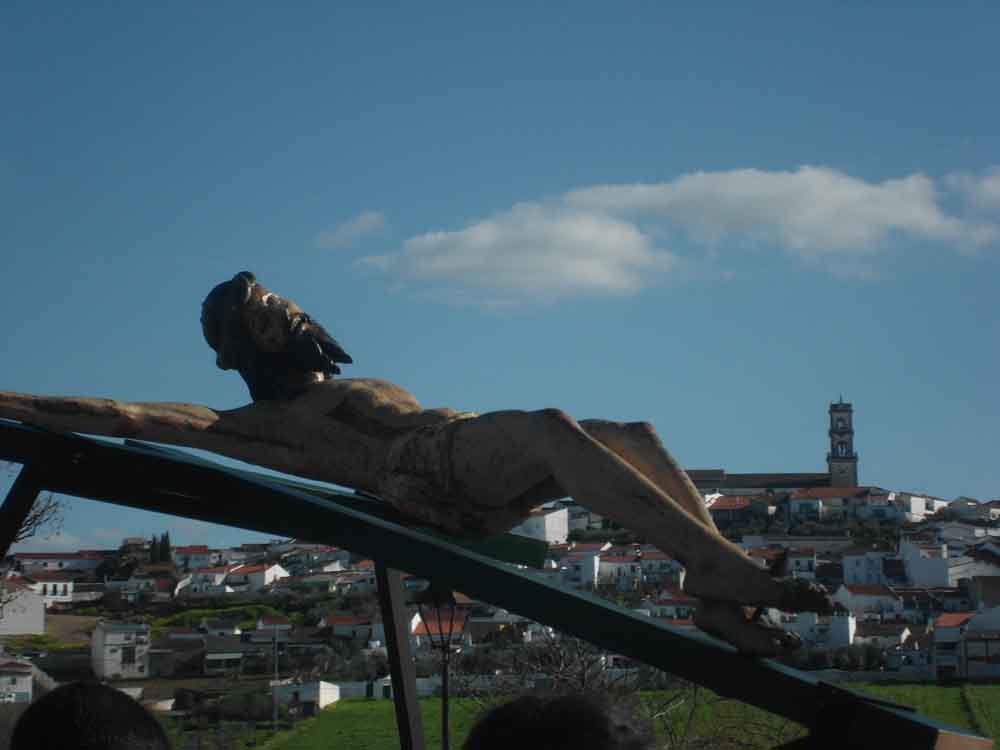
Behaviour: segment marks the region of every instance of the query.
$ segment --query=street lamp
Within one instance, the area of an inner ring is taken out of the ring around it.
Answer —
[[[449,727],[449,665],[452,652],[458,650],[453,645],[453,639],[457,636],[461,639],[466,623],[464,614],[457,612],[456,601],[451,590],[437,587],[432,583],[414,599],[421,619],[423,623],[431,646],[441,652],[442,694],[442,750],[450,750]]]

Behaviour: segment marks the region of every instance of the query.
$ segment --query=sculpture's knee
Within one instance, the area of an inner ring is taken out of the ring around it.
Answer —
[[[643,437],[657,437],[656,430],[650,422],[643,421],[641,422],[632,422],[627,424],[626,427],[629,431]]]

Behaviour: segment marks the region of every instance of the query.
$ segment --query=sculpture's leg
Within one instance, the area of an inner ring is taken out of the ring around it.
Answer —
[[[738,548],[694,516],[646,476],[585,432],[577,422],[557,409],[536,412],[499,412],[464,421],[456,432],[452,452],[452,465],[456,480],[471,495],[496,506],[513,501],[530,475],[533,484],[546,476],[553,477],[563,491],[588,508],[629,528],[639,530],[655,545],[680,561],[687,569],[685,589],[697,597],[771,606],[790,611],[827,608],[825,594],[802,590],[801,584],[774,579]]]
[[[601,420],[582,420],[579,424],[588,433],[645,476],[686,510],[693,517],[713,530],[717,528],[702,501],[701,496],[687,475],[665,447],[649,422],[624,423]],[[749,610],[733,602],[707,599],[701,599],[693,619],[700,629],[723,638],[738,647],[743,654],[772,655],[801,645],[800,639],[764,617],[751,619]]]
[[[591,436],[608,448],[642,474],[673,499],[693,517],[711,529],[717,529],[703,502],[700,494],[684,471],[665,447],[651,424],[644,422],[623,423],[592,419],[579,421],[580,426]]]

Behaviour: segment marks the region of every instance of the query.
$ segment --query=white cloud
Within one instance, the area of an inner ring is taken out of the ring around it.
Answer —
[[[506,211],[456,231],[426,233],[407,240],[400,252],[363,259],[363,263],[408,282],[427,282],[500,293],[491,298],[494,305],[503,299],[534,297],[540,299],[578,294],[626,294],[635,292],[676,265],[674,255],[655,249],[649,237],[633,224],[602,213],[574,210],[557,204],[521,203]]]
[[[362,236],[381,229],[385,224],[384,214],[380,211],[369,210],[320,232],[315,239],[315,243],[318,247],[326,249],[340,249],[348,247],[357,242]]]
[[[971,174],[967,172],[957,172],[949,174],[946,178],[946,183],[949,187],[958,192],[974,207],[981,210],[1000,209],[1000,166],[993,166],[980,175]]]
[[[946,213],[939,202],[939,193],[932,179],[920,173],[871,183],[828,168],[804,166],[793,172],[750,169],[685,175],[665,183],[595,186],[571,192],[564,197],[568,205],[620,215],[660,217],[703,242],[719,242],[725,239],[747,239],[768,243],[806,258],[877,253],[885,248],[895,235],[946,242],[965,248],[978,247],[997,238],[996,227],[967,220]]]
[[[838,275],[878,277],[874,259],[901,240],[937,242],[960,252],[973,251],[1000,238],[997,221],[948,211],[944,204],[956,192],[989,207],[1000,192],[1000,169],[982,176],[952,175],[938,182],[921,173],[876,182],[860,179],[830,168],[805,166],[793,171],[740,170],[690,173],[665,182],[588,186],[545,201],[522,203],[457,230],[428,232],[408,239],[399,252],[362,258],[359,262],[402,283],[444,287],[452,298],[475,299],[484,305],[585,294],[631,294],[699,264],[698,253],[705,253],[722,262],[728,253],[751,244],[762,251],[776,250],[816,264]],[[654,238],[686,236],[685,249],[693,258],[659,247]]]

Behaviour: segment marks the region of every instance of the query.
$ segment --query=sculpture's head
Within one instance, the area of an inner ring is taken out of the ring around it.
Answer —
[[[249,301],[256,282],[256,276],[250,271],[241,271],[230,280],[219,284],[212,289],[205,299],[202,306],[201,321],[204,336],[207,343],[217,354],[216,362],[220,369],[238,369],[240,364],[229,350],[231,344],[234,339],[232,335],[240,325],[240,308]]]

